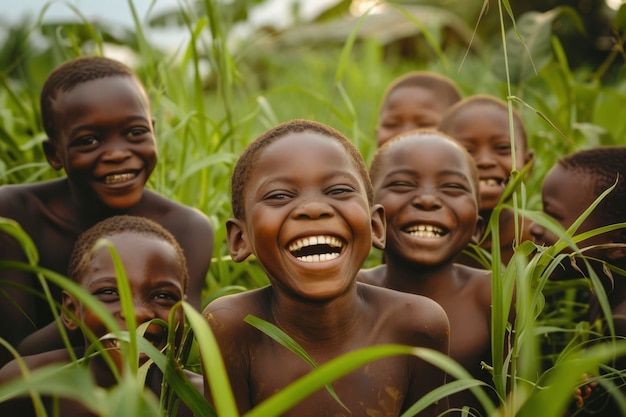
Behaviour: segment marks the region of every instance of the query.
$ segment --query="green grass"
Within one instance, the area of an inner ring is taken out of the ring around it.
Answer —
[[[98,53],[107,41],[129,46],[141,59],[137,71],[148,90],[153,105],[160,159],[148,187],[180,202],[198,208],[210,217],[215,228],[215,251],[202,303],[225,294],[267,285],[267,278],[254,258],[240,264],[230,261],[225,242],[225,220],[230,217],[230,173],[239,153],[260,133],[279,122],[294,118],[310,118],[330,125],[349,135],[369,161],[375,150],[374,131],[381,94],[392,79],[409,70],[430,69],[451,77],[458,83],[464,95],[487,92],[507,100],[522,113],[536,159],[531,173],[509,184],[517,203],[504,203],[551,229],[560,236],[562,241],[532,257],[535,248],[529,241],[517,247],[514,258],[504,269],[494,263],[492,344],[502,346],[507,336],[508,307],[514,305],[517,313],[509,356],[502,356],[496,348],[489,367],[494,374],[494,387],[483,387],[449,359],[424,350],[390,346],[352,353],[325,365],[246,415],[276,415],[312,390],[321,388],[360,364],[388,355],[413,354],[434,362],[459,379],[414,406],[415,410],[440,396],[464,389],[474,389],[486,408],[501,416],[559,416],[583,373],[593,371],[617,353],[626,353],[625,345],[607,343],[583,350],[592,334],[591,328],[567,326],[568,316],[543,314],[547,293],[564,290],[546,279],[563,255],[557,255],[566,245],[578,250],[572,231],[563,231],[539,213],[541,179],[559,156],[587,146],[619,143],[626,132],[626,119],[614,116],[626,103],[626,81],[607,78],[605,69],[623,57],[612,53],[600,67],[570,68],[563,47],[553,34],[551,25],[556,18],[570,19],[578,25],[578,17],[571,9],[556,9],[544,15],[514,16],[516,24],[512,29],[509,1],[497,1],[503,32],[496,34],[498,49],[487,42],[466,56],[464,47],[446,47],[444,33],[430,33],[418,46],[430,49],[416,60],[389,54],[389,49],[373,40],[346,39],[343,44],[272,48],[279,42],[270,35],[249,40],[235,49],[228,45],[227,34],[232,25],[219,2],[207,0],[197,3],[206,11],[198,14],[190,2],[181,2],[180,17],[193,39],[174,56],[164,55],[143,38],[146,23],[135,15],[135,35],[120,39],[113,38],[105,27],[97,26],[83,19],[81,24],[49,26],[39,21],[17,25],[0,56],[5,68],[0,76],[0,184],[18,184],[45,180],[61,175],[48,168],[40,146],[44,136],[39,119],[37,96],[47,73],[59,63],[81,54]],[[104,416],[171,413],[179,396],[200,415],[213,415],[203,398],[193,394],[186,379],[174,364],[196,366],[198,351],[211,366],[202,370],[219,390],[213,397],[222,399],[216,406],[220,416],[237,416],[217,349],[206,321],[186,305],[188,341],[195,336],[197,344],[188,343],[183,350],[149,353],[166,375],[166,388],[160,400],[142,394],[142,382],[121,376],[119,388],[107,392],[91,383],[83,367],[53,367],[34,372],[22,381],[0,387],[0,402],[20,393],[45,394],[73,393],[84,399]],[[60,277],[37,267],[35,253],[29,268],[73,291],[81,292]],[[563,349],[543,358],[541,347],[546,337],[556,339]],[[41,52],[28,47],[28,42],[43,32],[48,46]],[[134,356],[143,339],[129,334],[129,356]],[[366,267],[379,263],[380,252],[373,250]],[[484,393],[494,388],[500,399],[495,405]],[[28,245],[28,237],[12,224],[5,229],[14,231]],[[79,296],[97,310],[97,303],[86,293]],[[621,17],[617,15],[615,29],[623,31]],[[412,23],[423,29],[425,23],[412,18]],[[496,218],[492,218],[492,230],[497,231]],[[477,22],[466,22],[470,31]],[[0,268],[17,266],[0,264]]]

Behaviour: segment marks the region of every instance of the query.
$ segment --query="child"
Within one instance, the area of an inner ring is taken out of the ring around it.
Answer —
[[[77,236],[101,220],[117,214],[127,214],[147,217],[161,224],[177,238],[188,260],[190,277],[189,302],[199,309],[201,293],[212,255],[213,231],[207,216],[199,211],[173,201],[144,187],[157,162],[157,151],[154,134],[154,124],[147,95],[139,79],[128,67],[116,61],[101,57],[81,57],[65,63],[53,71],[45,82],[41,95],[41,112],[47,139],[43,145],[48,162],[55,170],[64,169],[66,177],[34,184],[4,186],[0,188],[0,216],[16,220],[34,242],[39,253],[39,265],[62,274],[67,272],[69,256]],[[0,272],[0,292],[8,298],[0,301],[0,313],[4,319],[0,324],[0,337],[16,346],[37,329],[46,329],[31,336],[19,349],[23,355],[63,347],[47,301],[18,286],[41,292],[40,282],[33,276],[16,270],[4,269]],[[24,261],[23,252],[16,242],[0,232],[1,259]],[[60,303],[61,295],[59,288],[51,287],[52,295]],[[7,352],[0,348],[0,365],[8,360]]]
[[[447,313],[450,324],[450,356],[462,365],[475,377],[489,382],[490,374],[481,368],[481,361],[491,362],[490,320],[491,316],[491,272],[454,263],[455,257],[482,231],[478,208],[478,179],[476,167],[468,152],[451,138],[435,131],[421,130],[399,135],[379,148],[372,161],[370,174],[374,188],[374,201],[384,207],[387,225],[385,254],[385,264],[359,273],[359,281],[400,291],[427,296],[440,304]],[[451,408],[472,407],[484,415],[484,411],[469,390],[449,397]]]
[[[445,313],[435,302],[424,297],[397,292],[356,282],[356,276],[373,245],[380,248],[384,245],[385,229],[382,206],[372,204],[372,189],[361,154],[345,136],[328,126],[308,120],[293,120],[272,128],[249,145],[237,162],[232,179],[232,203],[234,218],[227,221],[227,239],[232,258],[239,263],[254,254],[268,275],[271,285],[263,288],[220,298],[209,304],[205,313],[219,343],[240,413],[245,412],[312,370],[311,366],[266,335],[243,321],[248,314],[272,323],[290,336],[320,365],[343,354],[372,345],[397,344],[426,347],[447,353],[449,327]],[[446,377],[441,370],[412,356],[397,356],[373,362],[333,382],[333,389],[353,416],[375,415],[398,416],[426,393],[443,384]],[[322,388],[290,410],[286,416],[348,415],[346,411]],[[426,408],[422,415],[435,416],[447,408],[447,399]]]
[[[494,97],[483,95],[474,95],[456,104],[447,111],[440,122],[438,129],[460,142],[469,152],[475,160],[479,175],[480,193],[480,215],[487,226],[494,208],[499,203],[513,167],[513,155],[510,136],[508,107],[506,103]],[[514,253],[515,229],[515,216],[512,210],[502,210],[499,220],[499,228],[501,259],[504,264],[508,263]],[[532,159],[532,153],[528,148],[525,129],[520,116],[517,112],[513,112],[515,157],[515,169],[521,171]],[[520,231],[519,242],[531,239],[529,231],[530,222],[524,218],[518,217]],[[456,261],[472,266],[484,268],[486,266],[467,255],[461,255]],[[491,253],[491,238],[487,237],[480,247]]]
[[[560,159],[545,177],[542,189],[543,211],[567,230],[577,219],[600,195],[617,181],[615,188],[607,195],[576,230],[576,235],[607,225],[626,222],[626,146],[605,146],[579,151]],[[622,228],[592,237],[577,243],[578,248],[588,248],[583,252],[592,268],[604,285],[611,309],[616,335],[621,338],[626,337],[626,277],[617,271],[612,271],[610,277],[605,271],[604,263],[626,270],[626,229]],[[567,260],[562,263],[562,267],[556,268],[552,279],[570,279],[589,276],[585,265],[579,260],[576,268]],[[607,394],[585,401],[589,415],[606,416],[621,415],[610,402],[608,408],[603,409]],[[556,236],[535,222],[530,229],[536,244],[554,245],[557,240]],[[590,306],[590,323],[603,318],[596,296],[592,295]],[[626,361],[622,358],[617,360],[616,369],[626,368]]]
[[[114,216],[102,221],[86,231],[78,239],[70,258],[69,277],[98,299],[109,311],[122,329],[126,329],[126,323],[122,312],[114,264],[108,247],[95,248],[96,243],[103,238],[111,242],[120,256],[128,278],[137,325],[156,319],[167,321],[170,311],[175,304],[184,298],[189,279],[185,257],[175,238],[160,225],[143,217],[129,216]],[[97,315],[84,306],[80,300],[63,290],[63,323],[70,331],[85,325],[98,339],[110,332]],[[70,363],[71,357],[66,348],[23,357],[30,371],[53,363]],[[97,385],[108,388],[116,384],[116,378],[102,356],[97,355],[88,363]],[[32,412],[30,401],[25,399],[0,403],[0,414],[25,416]],[[167,329],[153,322],[145,329],[144,337],[161,350],[167,346]],[[120,372],[124,371],[123,360],[118,344],[115,339],[104,339],[102,344],[107,350]],[[70,401],[61,401],[60,415],[84,416],[91,415],[83,405]],[[161,388],[162,374],[153,365],[146,378],[146,385],[158,395]],[[0,384],[22,375],[14,360],[0,370]],[[77,357],[81,357],[90,346],[91,340],[85,336],[82,348],[76,348]],[[147,355],[140,354],[140,365],[148,360]],[[51,408],[52,404],[47,398],[46,406]],[[182,311],[178,319],[182,326]]]
[[[435,73],[424,71],[417,71],[408,73],[398,78],[391,83],[384,94],[379,116],[379,122],[376,130],[376,134],[379,147],[398,134],[420,128],[432,128],[436,127],[443,114],[448,108],[461,99],[461,94],[453,81]]]

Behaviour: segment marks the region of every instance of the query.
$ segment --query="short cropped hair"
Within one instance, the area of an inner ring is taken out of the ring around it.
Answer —
[[[445,112],[438,126],[438,130],[447,133],[451,130],[459,114],[464,110],[472,106],[487,106],[502,110],[508,114],[508,103],[493,96],[481,94],[477,94],[466,98],[455,104]],[[517,110],[513,109],[513,121],[516,132],[516,141],[520,139],[524,150],[528,150],[528,145],[527,134],[521,116]]]
[[[399,88],[410,87],[418,87],[435,92],[440,101],[448,107],[461,100],[462,95],[456,84],[452,80],[434,72],[426,71],[412,71],[397,78],[386,88],[380,108],[382,110],[386,104],[390,95]]]
[[[373,204],[373,190],[362,155],[356,147],[349,139],[336,129],[315,121],[300,119],[295,119],[280,124],[268,130],[247,146],[235,165],[231,181],[231,203],[234,216],[238,219],[243,219],[245,214],[244,199],[244,190],[260,156],[262,150],[273,143],[289,134],[307,132],[317,133],[335,140],[346,150],[355,168],[361,177],[365,186],[369,204]]]
[[[480,199],[479,176],[477,167],[475,161],[466,149],[462,146],[453,138],[442,132],[430,128],[428,129],[419,129],[405,132],[396,136],[378,148],[372,159],[370,166],[369,174],[372,182],[375,183],[382,174],[382,161],[384,157],[388,152],[389,147],[409,137],[420,137],[435,136],[449,142],[462,153],[467,162],[470,169],[470,180],[474,188],[474,193],[478,204],[480,205]]]
[[[592,214],[602,219],[608,225],[622,222],[626,222],[626,146],[600,146],[575,152],[559,159],[556,163],[570,172],[586,177],[593,186],[593,191],[596,198],[610,187],[616,183],[615,188],[601,201]]]
[[[93,259],[95,255],[93,248],[100,239],[128,233],[135,234],[152,238],[166,242],[174,248],[180,271],[183,291],[186,292],[189,282],[189,278],[186,260],[183,251],[175,238],[172,234],[159,224],[145,217],[125,215],[120,215],[107,218],[101,221],[84,232],[80,235],[75,244],[69,262],[68,277],[75,282],[80,283],[84,276],[89,264]]]
[[[118,61],[109,58],[98,56],[86,56],[76,58],[62,64],[53,70],[44,83],[40,96],[40,108],[43,126],[48,137],[54,140],[56,135],[55,117],[53,109],[53,100],[59,92],[64,92],[68,91],[79,84],[90,81],[115,76],[133,77],[141,86],[142,84],[136,74],[126,65]]]

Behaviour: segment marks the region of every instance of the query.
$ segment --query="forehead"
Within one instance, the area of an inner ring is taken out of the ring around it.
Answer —
[[[424,104],[429,104],[433,107],[443,103],[441,99],[432,89],[423,86],[411,85],[403,85],[397,87],[390,92],[385,103],[385,108],[390,108],[410,102]]]
[[[338,140],[316,132],[305,131],[290,133],[275,141],[262,150],[257,159],[256,166],[271,164],[280,161],[282,165],[294,165],[289,162],[295,158],[300,158],[304,156],[308,158],[315,159],[330,157],[331,159],[327,165],[340,164],[348,163],[352,169],[357,170],[352,165],[348,151]]]
[[[590,206],[597,197],[591,180],[581,173],[564,167],[558,164],[549,171],[544,180],[542,191],[542,195],[544,202],[544,209],[557,208],[564,212],[577,216]]]
[[[149,104],[145,90],[136,78],[129,76],[116,76],[118,75],[86,81],[79,83],[64,91],[58,90],[52,100],[53,106],[53,110],[59,112],[66,110],[66,107],[74,107],[89,106],[101,103],[119,102],[121,100],[125,102],[147,108]]]
[[[391,144],[383,155],[383,159],[386,169],[391,169],[395,165],[400,163],[411,165],[417,170],[440,170],[453,168],[465,173],[471,178],[471,162],[461,148],[455,143],[435,135],[410,136],[405,137]]]
[[[155,236],[129,231],[125,231],[104,238],[112,244],[120,258],[125,268],[132,268],[136,271],[142,271],[146,275],[150,275],[149,270],[156,270],[162,271],[169,270],[178,270],[182,265],[177,252],[173,246],[168,242]],[[96,270],[113,270],[114,266],[113,259],[108,246],[98,247],[89,264],[88,271],[94,272]],[[182,273],[177,275],[182,284],[183,277]],[[129,279],[133,278],[129,275]]]

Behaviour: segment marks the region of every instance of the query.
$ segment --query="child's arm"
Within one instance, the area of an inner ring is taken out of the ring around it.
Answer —
[[[404,319],[420,317],[419,323],[427,323],[421,332],[417,331],[414,346],[432,349],[448,355],[449,351],[449,324],[447,316],[443,309],[433,301],[428,299],[428,305],[419,311],[416,316],[408,315]],[[411,361],[413,365],[412,374],[412,380],[403,412],[425,395],[446,383],[446,375],[443,370],[417,358]],[[428,407],[418,415],[422,417],[435,417],[443,414],[449,409],[447,397]]]

